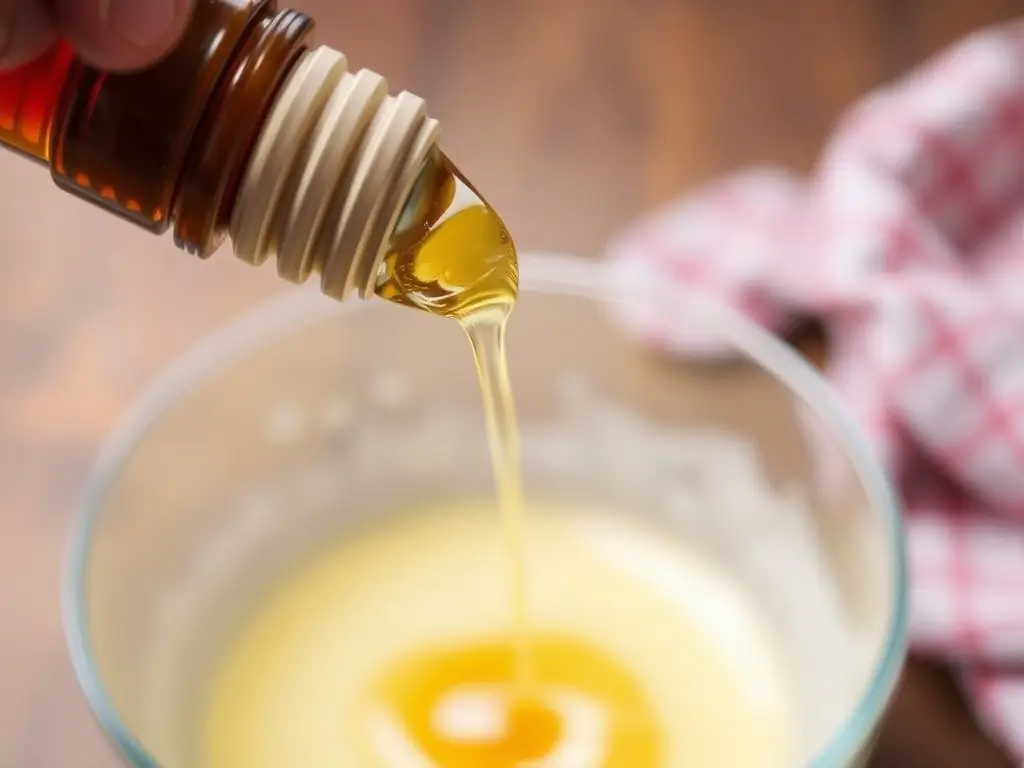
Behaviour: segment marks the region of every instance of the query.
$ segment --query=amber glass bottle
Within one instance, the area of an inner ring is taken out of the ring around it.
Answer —
[[[390,97],[384,78],[365,70],[351,74],[342,55],[328,48],[310,49],[313,20],[298,11],[278,10],[273,0],[199,0],[186,35],[173,51],[154,66],[135,73],[103,73],[78,60],[66,44],[59,43],[41,58],[17,70],[0,73],[0,143],[49,166],[57,185],[158,234],[171,228],[179,248],[206,258],[230,236],[237,256],[255,264],[275,255],[281,275],[298,282],[319,271],[324,292],[341,299],[353,291],[369,295],[389,240],[419,174],[436,156],[437,123],[427,117],[422,100],[408,93]]]

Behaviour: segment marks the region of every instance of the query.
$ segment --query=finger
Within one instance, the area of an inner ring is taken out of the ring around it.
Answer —
[[[10,68],[19,66],[39,56],[52,43],[56,36],[53,18],[41,0],[0,0],[0,68]]]
[[[97,67],[109,69],[135,69],[151,64],[165,54],[179,39],[190,18],[193,0],[54,0],[53,5],[56,9],[60,31],[70,39],[82,57]]]

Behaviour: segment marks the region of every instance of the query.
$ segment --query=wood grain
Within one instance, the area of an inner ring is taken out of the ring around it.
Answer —
[[[842,109],[859,95],[980,25],[1011,17],[1019,5],[1012,0],[519,0],[511,3],[469,0],[309,0],[296,4],[320,19],[320,39],[344,48],[354,66],[386,72],[393,86],[425,95],[444,127],[444,146],[504,215],[521,246],[597,254],[608,237],[636,215],[708,178],[743,164],[770,162],[808,170]],[[117,764],[76,689],[66,657],[59,615],[59,573],[76,493],[101,441],[148,381],[172,357],[224,319],[283,288],[268,270],[249,270],[224,253],[203,264],[57,193],[40,169],[10,156],[0,158],[0,502],[0,603],[4,611],[0,647],[0,765],[24,768],[63,766],[108,768]],[[877,766],[1007,766],[948,691],[942,669],[915,663],[908,674],[882,738]]]

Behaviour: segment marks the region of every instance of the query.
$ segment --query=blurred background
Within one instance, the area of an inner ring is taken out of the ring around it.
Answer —
[[[841,111],[855,99],[972,30],[1019,13],[1014,0],[571,0],[369,0],[300,0],[292,4],[318,18],[320,39],[346,52],[353,68],[369,67],[387,76],[394,90],[407,89],[423,96],[443,127],[443,146],[506,220],[521,249],[544,248],[598,256],[606,239],[640,213],[718,174],[749,163],[773,162],[808,171]],[[269,269],[253,270],[223,251],[205,264],[55,191],[44,170],[5,154],[0,161],[0,611],[0,767],[116,766],[71,677],[59,622],[59,576],[75,497],[102,441],[151,378],[190,344],[228,318],[287,287]],[[998,765],[940,670],[922,662],[912,665],[884,735],[878,765]]]

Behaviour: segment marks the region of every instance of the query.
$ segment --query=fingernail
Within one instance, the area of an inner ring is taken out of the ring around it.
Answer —
[[[100,13],[102,21],[118,36],[141,48],[147,48],[165,42],[174,25],[176,12],[177,0],[100,0]]]

